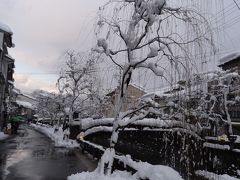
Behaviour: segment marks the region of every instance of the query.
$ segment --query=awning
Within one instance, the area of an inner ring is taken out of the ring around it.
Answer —
[[[15,116],[11,118],[10,121],[11,122],[24,122],[25,120],[23,117],[19,116]]]

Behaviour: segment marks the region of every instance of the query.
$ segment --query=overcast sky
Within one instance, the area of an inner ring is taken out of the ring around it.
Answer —
[[[26,90],[32,90],[37,88],[41,88],[47,90],[51,90],[55,88],[57,68],[65,50],[74,49],[81,51],[89,49],[92,45],[93,25],[98,7],[104,3],[104,0],[24,0],[0,0],[0,21],[10,26],[13,32],[13,42],[15,43],[16,47],[10,50],[11,56],[15,58],[16,67],[15,72],[15,83],[18,88]]]
[[[64,51],[70,49],[75,49],[79,51],[89,50],[94,45],[93,30],[93,25],[99,5],[105,4],[106,0],[0,0],[0,21],[10,26],[14,34],[13,37],[13,42],[15,43],[16,47],[10,50],[11,56],[15,58],[16,62],[15,77],[15,86],[26,91],[31,91],[35,89],[54,90],[55,86],[58,68],[59,68]],[[219,56],[235,51],[240,50],[240,11],[232,0],[223,0],[225,3],[226,15],[224,36],[219,54]],[[240,0],[237,1],[240,6]]]

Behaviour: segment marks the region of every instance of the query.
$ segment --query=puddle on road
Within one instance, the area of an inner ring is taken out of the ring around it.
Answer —
[[[20,180],[33,179],[35,180],[43,178],[48,179],[65,179],[68,175],[76,173],[80,170],[88,170],[88,166],[90,167],[92,162],[79,156],[76,149],[69,149],[57,147],[54,147],[54,144],[46,137],[34,131],[27,129],[25,133],[21,133],[22,136],[17,136],[11,139],[0,148],[0,180],[8,179],[12,180],[16,178],[16,179]]]
[[[21,161],[30,156],[30,151],[26,150],[15,150],[14,153],[13,153],[10,155],[6,157],[6,161],[5,161],[6,163],[4,169],[4,171],[2,179],[5,179],[6,177],[10,172],[9,172],[8,168]]]

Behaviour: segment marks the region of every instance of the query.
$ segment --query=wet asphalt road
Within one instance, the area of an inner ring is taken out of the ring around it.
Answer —
[[[0,180],[66,180],[69,175],[79,172],[84,171],[91,171],[95,169],[97,162],[88,157],[84,155],[77,149],[73,150],[69,150],[62,148],[55,148],[51,140],[44,135],[34,130],[30,126],[24,125],[20,127],[18,135],[10,138],[4,141],[0,141]]]

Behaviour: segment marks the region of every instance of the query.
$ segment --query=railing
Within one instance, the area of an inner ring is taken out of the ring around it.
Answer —
[[[83,152],[86,151],[92,155],[94,159],[95,158],[100,159],[104,152],[105,148],[101,146],[95,144],[88,141],[82,140],[78,140],[78,144],[79,143],[81,148]],[[113,167],[113,171],[116,170],[127,170],[127,171],[132,173],[133,174],[137,172],[137,170],[132,167],[131,167],[123,162],[119,158],[115,157],[114,160]],[[120,155],[119,152],[118,155]]]
[[[183,132],[171,131],[166,129],[161,131],[155,131],[151,130],[147,131],[125,131],[119,133],[119,140],[116,146],[116,151],[125,154],[130,154],[133,159],[138,160],[145,161],[152,164],[160,164],[169,166],[177,170],[184,178],[188,178],[188,173],[192,174],[190,179],[195,179],[194,174],[195,170],[209,170],[207,171],[223,174],[228,174],[240,178],[236,171],[240,168],[240,143],[235,143],[220,141],[213,137],[211,137],[206,140],[195,139],[196,137]],[[85,139],[95,144],[99,144],[102,147],[108,147],[109,145],[110,132],[98,132],[85,137]],[[95,157],[100,158],[104,150],[92,150],[90,152]],[[217,159],[221,166],[215,165],[214,158]],[[91,147],[84,146],[83,148],[91,148],[92,144],[88,144]],[[235,168],[227,168],[232,166]]]

